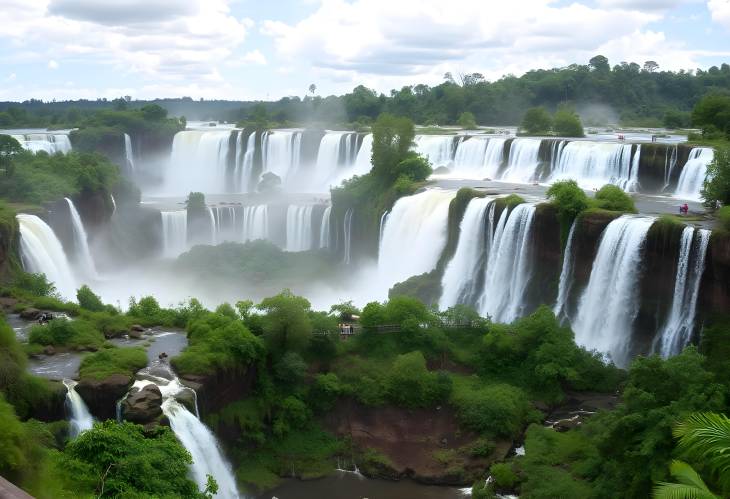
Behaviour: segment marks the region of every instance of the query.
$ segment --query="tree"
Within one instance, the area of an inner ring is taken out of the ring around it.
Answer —
[[[644,65],[643,66],[643,70],[646,72],[652,73],[659,69],[659,65],[657,62],[653,61],[649,60],[651,61],[645,61]]]
[[[547,191],[547,197],[557,206],[559,214],[566,223],[576,218],[581,212],[589,207],[589,201],[587,196],[574,180],[565,180],[553,183]]]
[[[730,95],[715,93],[704,96],[695,106],[692,113],[692,121],[694,125],[703,128],[703,134],[708,130],[716,130],[730,138]]]
[[[610,72],[610,67],[608,59],[602,55],[596,55],[589,60],[589,65],[594,71],[601,72]]]
[[[470,112],[467,111],[462,113],[459,117],[458,122],[459,126],[467,130],[474,130],[478,128],[474,115]]]
[[[265,299],[256,307],[267,312],[263,320],[264,339],[269,350],[273,354],[282,354],[288,351],[299,352],[303,350],[309,342],[312,332],[312,325],[308,315],[310,308],[310,302],[302,297],[294,295],[290,290],[284,290],[279,294]]]
[[[707,175],[701,193],[707,205],[714,206],[718,200],[725,205],[730,204],[730,147],[718,147],[715,151],[713,159],[707,167]]]
[[[159,105],[153,104],[149,104],[142,107],[141,110],[143,116],[145,120],[152,121],[161,121],[167,117],[167,110]]]
[[[552,126],[552,120],[546,109],[542,107],[534,107],[527,110],[522,120],[520,127],[522,130],[529,134],[535,135],[540,134],[547,134],[550,130]]]
[[[204,211],[206,208],[205,195],[200,192],[190,192],[186,200],[186,207],[189,212],[195,212]]]
[[[2,134],[4,135],[0,135],[0,168],[4,170],[6,175],[10,176],[14,173],[13,160],[15,156],[23,152],[23,148],[17,140],[11,136]]]
[[[689,112],[683,112],[675,109],[671,109],[666,112],[664,116],[663,123],[664,127],[672,129],[685,128],[691,125],[691,116]]]
[[[393,181],[398,177],[397,166],[410,154],[415,132],[413,122],[407,118],[394,116],[383,112],[372,126],[373,135],[372,156],[373,172],[377,178]]]
[[[81,308],[95,312],[104,311],[106,308],[98,295],[95,294],[86,284],[77,290],[77,299]]]
[[[317,86],[313,83],[309,85],[308,89],[310,93],[314,96],[315,92],[316,92]]]
[[[584,137],[584,132],[582,124],[578,115],[571,109],[562,105],[556,112],[553,119],[553,129],[556,135],[563,137]]]

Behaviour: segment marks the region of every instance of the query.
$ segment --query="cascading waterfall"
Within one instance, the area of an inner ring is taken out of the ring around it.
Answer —
[[[529,183],[537,179],[537,171],[539,164],[539,152],[541,141],[540,139],[524,138],[516,138],[511,142],[506,169],[500,177],[501,180],[524,183]]]
[[[264,133],[262,140],[263,173],[272,173],[278,176],[281,180],[282,184],[285,184],[288,178],[296,173],[299,167],[301,150],[301,139],[302,135],[301,131],[295,130],[271,130]]]
[[[568,301],[573,281],[574,269],[573,254],[573,247],[577,222],[574,221],[570,229],[563,257],[562,267],[559,282],[558,295],[556,303],[553,310],[556,317],[560,319],[566,318],[570,320],[570,313],[568,309]]]
[[[457,192],[450,190],[428,189],[420,193],[399,199],[393,207],[385,223],[379,249],[378,266],[379,281],[385,289],[412,276],[419,275],[434,269],[446,244],[449,205]]]
[[[363,138],[352,169],[350,172],[351,175],[363,175],[369,173],[372,168],[371,158],[372,154],[373,136],[372,134],[366,134]]]
[[[16,139],[24,149],[35,153],[43,151],[49,154],[61,153],[66,154],[72,150],[72,146],[67,134],[49,133],[31,133],[27,134],[15,134],[11,136]]]
[[[305,205],[301,206],[295,205],[289,205],[287,209],[286,220],[286,251],[293,252],[304,251],[312,249],[312,225],[313,205]]]
[[[187,250],[187,210],[178,210],[174,211],[160,211],[162,224],[163,238],[163,255],[167,258],[175,258]]]
[[[310,187],[322,190],[326,190],[330,187],[330,182],[334,181],[337,175],[339,167],[344,166],[340,164],[341,148],[344,137],[352,132],[339,132],[327,131],[320,141],[313,178]]]
[[[331,205],[326,207],[323,213],[320,228],[319,244],[319,248],[325,249],[330,247],[330,222],[332,207]]]
[[[210,244],[214,245],[218,244],[219,228],[217,224],[215,215],[212,207],[207,207],[207,211],[211,229],[210,238]]]
[[[576,342],[590,350],[597,350],[609,356],[618,367],[625,367],[629,359],[629,347],[633,329],[633,324],[639,309],[639,283],[641,261],[647,233],[654,221],[653,217],[621,216],[610,223],[603,232],[588,284],[580,299],[576,318],[572,324],[575,334]]]
[[[549,181],[554,182],[559,180],[572,179],[585,188],[599,188],[608,183],[615,184],[627,190],[634,190],[638,185],[638,167],[640,155],[640,146],[637,147],[632,159],[632,144],[607,143],[586,141],[570,141],[558,150],[552,159],[551,171]]]
[[[94,421],[84,401],[75,389],[78,382],[64,378],[63,383],[67,389],[65,404],[69,414],[69,435],[71,439],[75,438],[82,432],[91,429]]]
[[[256,185],[252,185],[252,180],[253,164],[256,148],[256,137],[258,132],[251,132],[247,140],[245,152],[242,156],[239,164],[238,160],[236,165],[240,165],[239,183],[241,192],[251,192]],[[239,138],[241,137],[243,132],[240,133]]]
[[[115,199],[113,195],[111,194],[110,193],[110,197],[112,205],[113,210],[112,211],[112,216],[116,213],[117,209],[117,207]]]
[[[707,174],[707,167],[714,158],[714,152],[712,148],[704,147],[696,147],[691,149],[687,161],[682,169],[675,193],[675,197],[697,200],[701,200],[701,190]]]
[[[69,300],[75,299],[77,284],[67,257],[60,242],[50,227],[35,215],[19,214],[15,217],[19,223],[21,260],[24,268],[27,272],[45,274],[48,280],[53,282],[62,297]]]
[[[535,208],[533,204],[523,203],[510,210],[505,208],[501,214],[494,233],[487,261],[484,286],[484,290],[477,303],[478,311],[484,316],[488,315],[493,321],[508,323],[524,315],[526,308],[524,301],[526,291],[531,278],[534,262],[531,239]]]
[[[197,484],[201,491],[205,489],[208,474],[214,478],[218,486],[218,493],[213,497],[221,499],[232,499],[240,497],[237,488],[234,476],[230,465],[225,458],[215,435],[200,420],[175,398],[179,393],[192,390],[182,385],[179,380],[167,365],[157,361],[152,365],[139,372],[133,387],[141,389],[150,384],[156,385],[160,390],[163,399],[161,409],[170,422],[170,427],[178,439],[191,455],[193,463],[190,467],[192,478]]]
[[[352,233],[352,220],[354,213],[353,208],[348,208],[345,214],[343,224],[344,246],[344,252],[343,259],[345,264],[351,264],[351,255]]]
[[[458,242],[454,255],[447,265],[442,278],[442,293],[439,303],[439,309],[445,310],[457,304],[465,304],[472,305],[476,302],[480,275],[484,270],[485,258],[491,246],[494,217],[494,200],[489,198],[474,198],[468,204],[461,222]]]
[[[261,239],[268,239],[269,230],[268,229],[268,209],[267,205],[253,205],[249,206],[244,206],[242,220],[242,242]]]
[[[74,241],[76,247],[77,259],[83,272],[87,278],[96,279],[98,276],[88,243],[88,238],[81,218],[72,200],[68,197],[64,198],[68,205],[71,217],[73,229]]]
[[[218,243],[226,241],[236,241],[240,238],[239,235],[240,226],[237,222],[237,210],[235,206],[217,206],[211,208],[215,221],[216,241]]]
[[[678,154],[678,148],[676,144],[670,149],[669,147],[665,152],[664,181],[663,191],[665,190],[670,186],[672,174],[677,164]]]
[[[483,177],[485,174],[485,169],[486,151],[490,140],[474,137],[460,141],[457,147],[454,158],[453,173],[458,173],[462,175],[468,175],[475,178]]]
[[[125,133],[124,136],[125,152],[125,156],[127,165],[131,171],[135,171],[135,166],[134,155],[131,138],[129,134]]]
[[[416,152],[426,157],[430,162],[434,169],[442,166],[449,167],[453,160],[453,146],[455,137],[448,135],[417,135],[414,140]]]
[[[711,233],[709,230],[703,229],[696,230],[692,227],[685,227],[682,233],[672,305],[666,323],[657,336],[658,341],[654,349],[660,353],[663,358],[678,354],[690,342],[694,326],[697,302],[702,275],[705,267],[705,256]]]
[[[171,194],[187,194],[191,192],[219,193],[228,191],[226,177],[229,142],[231,129],[224,130],[188,130],[179,132],[174,136],[170,161],[166,177],[164,190]]]
[[[383,238],[383,233],[385,226],[385,224],[390,213],[390,211],[385,211],[381,216],[379,224],[379,234],[378,245],[380,246],[381,243]]]

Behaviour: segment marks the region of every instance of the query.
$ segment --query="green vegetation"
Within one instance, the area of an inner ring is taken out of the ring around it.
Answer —
[[[61,347],[80,350],[87,349],[92,350],[96,350],[101,347],[104,342],[104,338],[100,331],[91,323],[83,319],[69,320],[65,318],[57,318],[45,324],[31,327],[29,335],[29,343],[47,346]]]
[[[521,122],[520,128],[525,132],[531,135],[545,135],[549,133],[553,125],[553,120],[548,111],[543,107],[535,107],[527,110]]]
[[[584,137],[584,130],[579,116],[570,108],[561,105],[555,113],[553,119],[553,131],[557,136],[566,137]]]
[[[707,166],[707,176],[702,191],[702,197],[708,205],[714,207],[718,201],[724,205],[730,204],[730,146],[716,148],[713,161]]]
[[[692,112],[692,121],[694,125],[702,128],[702,134],[704,138],[709,139],[725,138],[730,140],[730,95],[719,93],[709,93],[700,99],[695,106]]]
[[[457,121],[458,125],[467,130],[476,130],[478,127],[475,119],[474,114],[468,111],[464,111],[459,117]]]
[[[553,134],[560,137],[584,137],[584,132],[580,117],[575,112],[572,108],[565,105],[560,105],[552,117],[544,107],[534,107],[527,110],[522,119],[520,127],[521,131],[529,135],[548,135]]]
[[[730,231],[730,206],[724,206],[717,211],[717,216],[721,226],[725,231]]]
[[[594,198],[595,200],[595,207],[611,211],[616,211],[630,213],[637,213],[634,202],[630,195],[617,186],[611,184],[607,184],[597,191]]]
[[[101,380],[116,374],[122,374],[127,376],[131,376],[138,370],[144,368],[147,364],[147,357],[144,349],[136,347],[134,348],[123,348],[109,347],[88,355],[84,357],[79,368],[79,376],[83,378]]]
[[[77,290],[77,300],[81,308],[93,312],[98,312],[106,310],[106,308],[99,297],[86,285],[84,285]]]

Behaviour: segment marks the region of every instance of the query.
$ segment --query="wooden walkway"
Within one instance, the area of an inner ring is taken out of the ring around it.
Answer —
[[[2,477],[0,475],[0,499],[34,499],[33,497]]]

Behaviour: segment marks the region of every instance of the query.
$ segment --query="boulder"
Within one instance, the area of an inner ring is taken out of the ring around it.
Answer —
[[[52,345],[48,345],[43,348],[43,354],[48,356],[52,356],[56,353],[55,349]]]
[[[140,332],[141,333],[145,331],[145,328],[142,326],[138,324],[133,324],[135,325],[130,326],[130,331]]]
[[[21,311],[19,315],[21,319],[34,321],[38,319],[42,312],[38,309],[32,307],[28,307]]]
[[[116,419],[116,403],[120,399],[127,393],[132,380],[130,376],[121,374],[115,374],[101,380],[92,378],[82,378],[75,389],[84,400],[93,416],[100,420],[112,419]]]
[[[159,388],[153,384],[149,384],[141,389],[133,389],[123,403],[123,415],[126,420],[136,423],[145,424],[153,421],[161,415],[162,396]]]
[[[129,338],[136,339],[141,339],[142,337],[142,332],[137,330],[130,330],[128,333]]]

